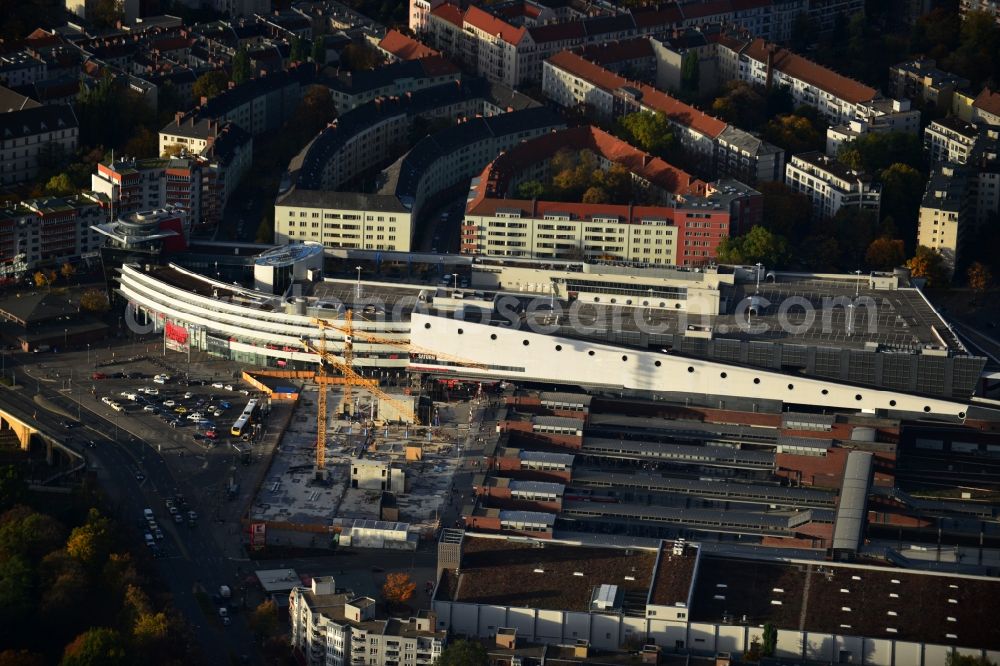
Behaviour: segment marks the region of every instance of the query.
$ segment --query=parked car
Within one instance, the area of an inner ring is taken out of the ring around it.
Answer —
[[[218,382],[216,382],[211,385],[213,388],[222,389],[224,388],[224,385],[222,383]]]
[[[170,408],[177,406],[177,404],[174,400],[170,399],[168,399],[163,401],[163,406]]]
[[[149,413],[155,413],[156,411],[156,407],[147,404],[143,407],[143,411]]]
[[[205,437],[209,438],[210,439],[217,439],[218,436],[216,431],[214,429],[210,429],[205,431]]]
[[[191,392],[185,392],[183,396],[184,399],[189,399],[193,398],[194,394]]]
[[[159,389],[155,388],[147,388],[147,390],[145,391],[147,395],[154,396],[158,396],[159,394]]]
[[[102,380],[107,378],[107,374],[100,372],[94,372],[92,375],[92,380]]]
[[[76,421],[66,420],[63,423],[64,428],[69,429],[75,428],[80,426],[80,423]]]
[[[234,390],[234,386],[232,384],[228,384],[224,386],[224,388],[225,390],[232,391]]]

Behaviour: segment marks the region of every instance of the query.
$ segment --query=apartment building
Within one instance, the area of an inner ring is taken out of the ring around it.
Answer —
[[[109,213],[107,199],[95,192],[65,197],[51,197],[6,204],[0,211],[0,275],[11,275],[33,270],[38,267],[58,265],[67,260],[77,259],[82,255],[97,251],[102,243],[102,237],[91,229],[92,225],[106,221]]]
[[[961,165],[967,163],[981,133],[977,127],[952,116],[934,120],[924,129],[924,144],[932,163],[949,162]]]
[[[377,193],[371,195],[327,190],[322,178],[300,177],[296,188],[276,202],[275,243],[290,240],[321,242],[326,246],[385,250],[410,251],[411,220],[417,220],[428,202],[440,200],[441,195],[475,175],[498,154],[515,146],[520,142],[562,127],[563,123],[553,111],[543,106],[487,117],[471,118],[424,138],[380,174],[381,185]],[[308,157],[302,168],[311,171],[317,167]],[[396,127],[405,131],[407,124],[400,119]]]
[[[326,247],[380,250],[409,251],[412,231],[412,219],[410,211],[393,195],[311,190],[294,188],[286,194],[278,198],[275,205],[275,244],[283,244],[299,241],[320,242]]]
[[[71,156],[77,148],[79,127],[72,105],[40,105],[18,95],[25,101],[20,106],[0,113],[0,184],[9,185],[21,183],[36,177],[41,163],[57,164],[60,160]]]
[[[203,99],[200,106],[186,113],[179,114],[173,123],[180,124],[187,122],[198,124],[205,121],[213,121],[218,124],[229,122],[236,124],[253,136],[280,128],[293,115],[299,104],[305,89],[312,80],[314,70],[311,65],[301,65],[284,71],[270,73],[233,87],[210,99]],[[169,130],[164,128],[161,135]]]
[[[561,51],[591,44],[601,44],[639,36],[663,35],[674,30],[720,23],[739,26],[767,39],[786,40],[791,36],[797,16],[807,13],[820,31],[831,31],[838,15],[849,16],[863,9],[863,0],[726,0],[720,2],[684,2],[676,4],[652,4],[623,11],[614,5],[590,5],[586,15],[572,8],[546,6],[529,1],[489,6],[464,6],[436,0],[410,0],[409,24],[416,34],[424,36],[433,47],[473,68],[480,75],[514,85],[540,81],[543,60]]]
[[[371,70],[358,72],[342,72],[335,78],[324,81],[329,88],[334,102],[339,113],[343,114],[379,97],[397,96],[455,81],[461,79],[461,70],[439,54],[416,59],[397,62]]]
[[[47,67],[46,62],[26,49],[0,55],[0,81],[4,86],[13,87],[28,85],[47,78]]]
[[[193,220],[198,224],[214,224],[221,220],[222,211],[233,193],[251,166],[253,140],[251,135],[235,123],[203,119],[197,120],[192,116],[178,113],[174,121],[159,132],[159,151],[162,156],[178,156],[183,160],[188,160],[188,166],[161,167],[162,161],[148,161],[149,169],[144,177],[155,180],[162,173],[167,185],[165,197],[159,205],[170,202],[171,196],[190,201]],[[92,177],[92,186],[113,193],[115,186],[119,184],[111,173],[102,175],[100,171]],[[200,183],[201,194],[188,197],[185,193],[189,184]],[[131,197],[126,187],[122,192]],[[129,179],[138,177],[130,174]]]
[[[380,52],[391,62],[396,62],[424,58],[430,56],[439,56],[440,53],[416,39],[402,33],[395,29],[389,29],[377,45]]]
[[[949,271],[964,270],[969,246],[975,242],[978,232],[1000,213],[1000,132],[991,128],[980,128],[964,162],[940,161],[932,170],[919,211],[917,243],[940,251]],[[941,154],[948,150],[960,156],[965,154],[965,146],[953,139],[952,143],[961,148],[941,148]]]
[[[972,224],[972,218],[969,194],[971,185],[968,173],[963,167],[951,164],[941,164],[934,168],[929,178],[926,190],[919,209],[917,243],[938,251],[942,256],[949,274],[954,273],[960,254],[967,242]]]
[[[760,211],[760,194],[735,180],[706,184],[658,158],[653,157],[594,127],[574,127],[525,142],[494,159],[472,183],[462,230],[461,252],[468,254],[503,257],[612,260],[666,266],[698,266],[714,260],[720,240],[756,222]],[[564,147],[592,152],[603,169],[618,164],[630,171],[634,185],[643,190],[646,206],[623,202],[594,204],[519,199],[511,195],[524,180],[546,177],[549,160]]]
[[[728,39],[719,41],[720,58],[738,61],[738,79],[767,89],[775,85],[787,87],[796,105],[803,104],[816,108],[833,125],[845,124],[856,119],[870,120],[874,118],[895,114],[902,114],[890,121],[897,131],[916,132],[919,128],[919,111],[911,110],[908,100],[879,103],[884,98],[877,90],[822,66],[764,39],[758,37],[750,40]]]
[[[980,123],[995,126],[1000,126],[1000,92],[993,91],[988,85],[980,93],[972,103],[972,122]]]
[[[867,175],[851,169],[842,163],[816,151],[793,156],[786,167],[785,183],[795,191],[808,195],[812,201],[814,218],[821,219],[831,218],[843,207],[851,207],[874,212],[877,216],[880,206],[881,186],[872,182]]]
[[[446,632],[437,630],[436,614],[425,611],[405,621],[393,618],[379,619],[374,598],[356,596],[349,592],[337,591],[333,577],[317,576],[312,579],[310,587],[296,587],[291,590],[289,598],[289,615],[291,623],[291,644],[300,660],[309,666],[407,666],[430,665],[440,656],[446,641]]]
[[[707,177],[727,177],[751,184],[780,179],[784,162],[784,153],[781,149],[678,100],[649,85],[629,80],[592,62],[575,52],[563,51],[545,61],[542,82],[543,90],[552,101],[566,108],[584,107],[604,121],[636,111],[663,112],[675,131],[675,135],[691,162],[700,166]]]
[[[114,207],[115,215],[123,215],[159,208],[168,203],[180,206],[191,212],[192,216],[197,217],[201,207],[201,182],[193,174],[198,171],[198,163],[194,157],[179,158],[121,159],[109,164],[98,163],[97,171],[91,176],[91,189],[106,196]],[[168,195],[167,180],[169,173],[171,185]]]
[[[942,111],[951,110],[954,92],[966,90],[969,86],[969,80],[937,68],[935,59],[919,58],[914,60],[903,62],[889,68],[890,81],[889,88],[895,98],[907,98],[935,106]]]

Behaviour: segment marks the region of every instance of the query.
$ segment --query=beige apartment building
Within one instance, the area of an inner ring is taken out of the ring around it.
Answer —
[[[409,251],[412,230],[410,213],[395,196],[387,195],[293,189],[278,200],[275,206],[275,244],[307,241],[318,242],[327,247],[397,251]]]

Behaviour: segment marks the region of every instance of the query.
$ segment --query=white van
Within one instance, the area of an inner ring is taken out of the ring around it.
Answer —
[[[146,519],[149,520],[154,518],[154,514],[153,510],[149,508],[145,508],[143,514]]]

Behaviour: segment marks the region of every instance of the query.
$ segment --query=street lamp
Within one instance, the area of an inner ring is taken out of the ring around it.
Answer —
[[[87,366],[89,369],[90,363],[90,352],[91,344],[87,342]]]
[[[356,266],[355,269],[357,272],[356,295],[356,299],[360,299],[361,293],[361,278],[362,266]]]
[[[762,262],[757,262],[756,265],[757,269],[756,276],[756,284],[755,293],[758,293],[759,291],[760,278],[763,266]]]
[[[862,271],[859,269],[854,272],[858,278],[856,284],[856,298],[859,296],[860,286],[861,283],[860,278]]]
[[[68,345],[68,329],[64,327],[64,351],[66,350],[65,349]]]

